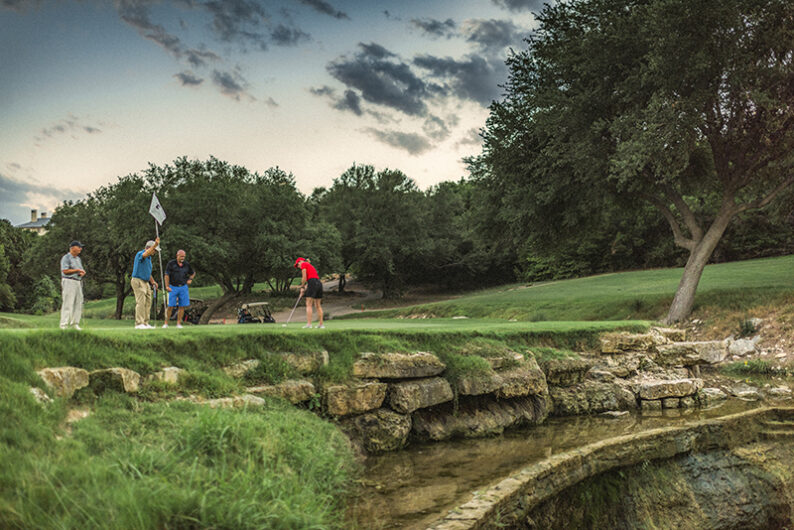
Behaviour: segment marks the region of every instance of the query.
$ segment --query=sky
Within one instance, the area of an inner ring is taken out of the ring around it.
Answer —
[[[49,213],[64,200],[77,200],[101,186],[114,183],[119,177],[145,170],[149,164],[165,165],[182,156],[203,161],[212,156],[258,173],[276,166],[294,175],[299,190],[307,194],[317,187],[327,187],[354,163],[401,170],[423,188],[468,175],[463,158],[481,153],[480,129],[484,127],[491,101],[500,99],[508,73],[505,61],[511,49],[518,51],[537,24],[533,14],[542,8],[541,0],[0,0],[0,217],[17,224],[29,221],[31,208]]]

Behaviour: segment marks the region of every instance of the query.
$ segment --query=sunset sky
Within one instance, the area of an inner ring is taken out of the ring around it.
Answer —
[[[326,186],[354,163],[401,169],[422,188],[467,175],[461,158],[481,152],[478,130],[484,126],[490,102],[499,98],[508,73],[504,62],[510,48],[520,50],[536,23],[532,13],[540,9],[543,0],[344,1],[333,0],[0,0],[0,217],[17,224],[29,221],[31,207],[49,212],[64,199],[78,199],[98,187],[153,164],[164,165],[181,156],[202,159],[212,156],[260,172],[276,165],[294,174],[300,190],[308,194],[316,186]]]

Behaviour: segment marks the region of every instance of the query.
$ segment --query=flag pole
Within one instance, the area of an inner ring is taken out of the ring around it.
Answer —
[[[164,275],[162,263],[161,249],[158,243],[157,250],[160,270],[161,276],[161,284],[160,282],[162,296],[164,305],[164,323],[168,323],[165,319],[167,318],[167,299],[168,297],[166,289],[165,291],[164,279]],[[155,219],[156,234],[156,238],[160,239],[159,238],[159,222]],[[155,325],[157,324],[156,313],[155,311]]]

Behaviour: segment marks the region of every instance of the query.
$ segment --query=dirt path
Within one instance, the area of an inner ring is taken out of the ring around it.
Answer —
[[[341,295],[337,293],[338,280],[332,280],[323,283],[324,294],[322,304],[324,313],[327,318],[353,313],[359,313],[363,311],[354,307],[379,299],[381,295],[379,291],[369,289],[356,280],[348,280],[346,286],[347,294]],[[294,312],[291,322],[302,322],[306,320],[306,306],[305,301],[301,300]],[[272,313],[277,323],[285,323],[290,315],[291,308],[285,310]],[[316,314],[312,320],[316,320]]]

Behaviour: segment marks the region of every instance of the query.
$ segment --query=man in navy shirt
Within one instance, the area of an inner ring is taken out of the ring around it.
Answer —
[[[172,312],[172,307],[178,307],[176,328],[182,328],[182,324],[184,313],[184,308],[190,305],[188,287],[191,283],[195,275],[195,272],[186,260],[186,252],[183,250],[178,250],[175,259],[168,262],[165,268],[165,273],[164,278],[165,288],[168,293],[168,305],[166,312],[165,322],[162,327],[167,329]]]
[[[152,241],[147,241],[145,248],[137,253],[134,260],[131,284],[135,296],[136,306],[135,311],[136,329],[154,329],[148,322],[151,310],[152,298],[152,288],[157,289],[157,284],[152,275],[152,267],[151,256],[155,253],[160,241],[159,237]]]

